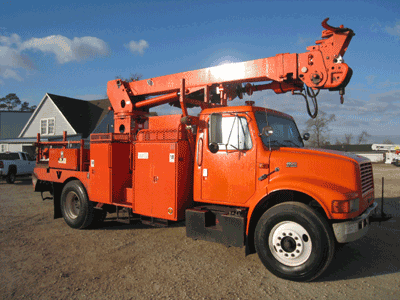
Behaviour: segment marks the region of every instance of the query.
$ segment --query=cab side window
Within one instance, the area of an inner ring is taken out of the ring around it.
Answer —
[[[245,117],[233,116],[227,116],[221,118],[217,125],[213,125],[214,136],[218,136],[217,140],[219,150],[248,150],[252,148],[252,142],[248,125],[247,121]],[[209,143],[213,142],[210,139]]]

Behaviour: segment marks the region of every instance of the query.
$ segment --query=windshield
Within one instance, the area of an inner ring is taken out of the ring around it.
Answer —
[[[271,146],[288,147],[304,147],[302,139],[299,133],[295,122],[291,119],[285,117],[272,114],[268,114],[264,111],[256,111],[255,115],[259,131],[261,133],[263,128],[269,125],[273,128],[273,134],[269,137],[265,136],[261,136],[263,142],[267,147]]]

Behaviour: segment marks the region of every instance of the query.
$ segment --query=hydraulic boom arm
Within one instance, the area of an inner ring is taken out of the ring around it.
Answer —
[[[115,116],[115,129],[121,132],[134,127],[134,120],[139,119],[148,108],[167,103],[172,103],[181,107],[185,117],[187,113],[186,106],[198,106],[202,108],[227,105],[227,100],[232,100],[237,97],[242,98],[243,93],[251,94],[256,91],[271,89],[277,94],[288,92],[303,91],[306,85],[308,95],[315,99],[316,95],[313,90],[328,89],[332,91],[339,90],[342,104],[344,90],[351,78],[352,70],[344,63],[343,58],[351,39],[354,35],[353,30],[341,26],[337,28],[327,25],[328,17],[321,24],[326,29],[322,31],[322,39],[317,41],[315,45],[307,47],[307,52],[298,54],[283,53],[272,57],[190,71],[137,81],[127,82],[117,79],[108,82],[107,91]],[[312,117],[316,117],[316,112],[312,115],[308,107],[307,94],[299,93],[306,98],[309,113]],[[270,84],[254,85],[250,83],[272,81]],[[149,95],[153,98],[146,99]]]

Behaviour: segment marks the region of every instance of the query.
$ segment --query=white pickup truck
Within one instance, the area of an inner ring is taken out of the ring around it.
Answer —
[[[7,152],[3,153],[0,153],[0,178],[5,178],[7,182],[11,184],[15,182],[17,176],[24,176],[31,175],[35,166],[36,162],[35,162],[34,158],[27,153],[23,152]]]

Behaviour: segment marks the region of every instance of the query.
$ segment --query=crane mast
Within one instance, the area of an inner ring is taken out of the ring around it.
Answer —
[[[123,133],[133,133],[137,131],[137,124],[142,121],[149,108],[168,103],[181,108],[183,116],[188,116],[187,107],[201,107],[202,109],[219,106],[227,106],[228,102],[238,97],[242,99],[244,93],[250,95],[256,91],[271,89],[277,94],[291,92],[295,95],[301,95],[306,99],[308,113],[315,119],[317,112],[316,96],[321,89],[327,89],[331,91],[339,91],[342,104],[345,89],[352,75],[352,69],[343,61],[343,57],[352,38],[355,34],[351,29],[342,27],[333,27],[327,24],[328,18],[322,22],[323,29],[321,40],[317,40],[315,45],[307,47],[307,52],[296,54],[284,53],[271,57],[224,65],[167,75],[143,80],[128,82],[118,79],[107,82],[107,91],[114,113],[114,127],[116,132]],[[307,95],[312,98],[315,107],[314,114],[310,111]],[[270,83],[255,85],[253,83],[271,81]]]

